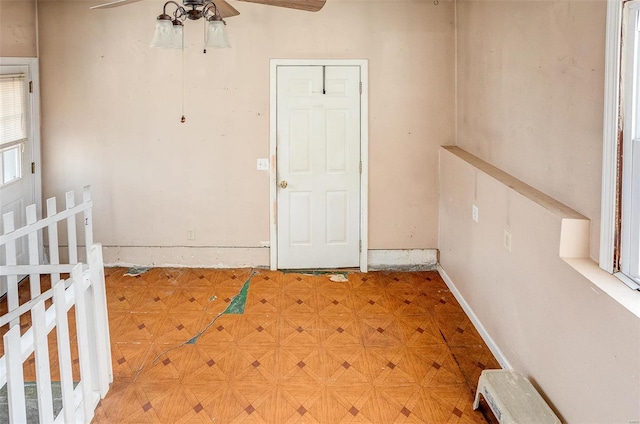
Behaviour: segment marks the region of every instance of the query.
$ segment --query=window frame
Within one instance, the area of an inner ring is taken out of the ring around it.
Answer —
[[[22,164],[24,145],[25,140],[19,140],[14,142],[5,144],[0,146],[0,188],[4,187],[17,182],[24,177],[24,172]],[[16,175],[13,179],[9,180],[6,179],[5,170],[5,151],[17,150],[17,157],[16,166],[17,170]]]
[[[638,254],[639,247],[631,244],[629,227],[640,224],[640,217],[633,218],[634,214],[630,211],[639,206],[630,206],[631,188],[622,181],[629,181],[629,176],[624,174],[623,167],[628,170],[632,159],[627,155],[623,158],[624,134],[630,132],[634,124],[633,119],[624,120],[624,113],[632,103],[625,105],[624,86],[624,74],[630,71],[623,68],[623,52],[625,41],[624,9],[626,4],[634,0],[608,0],[607,9],[604,110],[603,141],[603,175],[601,205],[601,221],[599,266],[604,270],[618,278],[632,289],[640,290],[640,281],[626,274],[631,254]],[[636,56],[640,54],[638,36],[633,46]],[[635,100],[636,107],[640,107],[640,94]],[[627,116],[634,116],[630,112]]]
[[[4,82],[8,83],[14,88],[7,91],[0,87],[0,94],[11,96],[4,100],[11,99],[16,95],[20,96],[19,103],[20,104],[19,123],[20,129],[9,134],[13,137],[6,139],[0,138],[0,188],[16,183],[24,177],[24,170],[22,165],[25,142],[29,142],[31,127],[25,123],[30,122],[29,92],[28,94],[28,66],[24,66],[25,73],[9,74],[0,74],[0,85]],[[13,178],[7,179],[6,170],[7,172],[6,152],[15,151],[16,155],[15,167],[16,171]],[[15,122],[10,120],[10,127],[16,129]],[[19,81],[18,87],[19,91],[16,92],[15,80]],[[5,116],[0,116],[0,119]]]

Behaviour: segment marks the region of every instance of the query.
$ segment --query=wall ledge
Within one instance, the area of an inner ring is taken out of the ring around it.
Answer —
[[[578,219],[589,220],[587,218],[576,211],[518,179],[479,158],[456,146],[442,146],[443,149],[462,159],[481,171],[532,201],[538,204],[547,210],[563,218]]]
[[[477,169],[506,186],[555,215],[561,220],[560,231],[560,244],[558,248],[558,256],[566,263],[590,282],[594,291],[600,291],[605,293],[622,306],[640,319],[640,291],[633,290],[615,276],[603,270],[589,257],[590,233],[590,220],[574,210],[479,158],[456,146],[441,146],[445,150],[465,161]]]

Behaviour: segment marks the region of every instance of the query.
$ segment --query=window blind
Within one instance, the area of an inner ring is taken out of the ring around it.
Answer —
[[[6,144],[22,140],[27,138],[26,132],[27,112],[26,108],[27,102],[26,78],[25,74],[13,74],[9,75],[0,75],[0,146]]]

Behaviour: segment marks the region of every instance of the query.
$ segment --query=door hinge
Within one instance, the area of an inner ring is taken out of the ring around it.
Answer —
[[[35,174],[36,165],[35,162],[32,162],[31,165],[31,173],[34,174]]]
[[[359,85],[359,91],[361,95],[362,93],[362,88],[363,90],[362,82],[360,82]]]
[[[29,93],[33,93],[33,81],[29,81]]]
[[[359,252],[362,252],[362,240],[360,240],[359,243]]]
[[[363,165],[361,160],[359,163],[359,173],[362,174],[362,171]]]

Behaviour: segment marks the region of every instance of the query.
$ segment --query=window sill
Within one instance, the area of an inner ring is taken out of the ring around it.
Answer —
[[[563,260],[594,285],[593,290],[599,290],[605,293],[637,317],[640,318],[640,291],[635,290],[615,275],[601,269],[597,263],[589,258],[589,230],[590,222],[587,218],[573,217],[565,217],[562,219],[559,256]]]
[[[637,317],[640,318],[640,291],[634,290],[626,285],[614,275],[610,274],[599,267],[596,262],[588,258],[572,258],[562,257],[563,260],[587,279],[595,286],[594,290],[598,289],[605,293]]]

